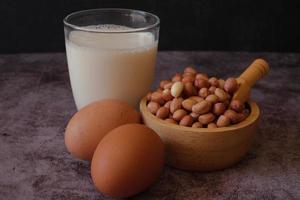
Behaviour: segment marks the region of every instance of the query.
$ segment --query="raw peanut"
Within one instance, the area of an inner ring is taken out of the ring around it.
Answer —
[[[177,110],[181,108],[181,104],[183,100],[180,98],[175,98],[171,101],[170,108],[170,112],[173,113]]]
[[[177,124],[177,123],[174,119],[170,118],[166,118],[168,119],[165,119],[165,121],[173,124]]]
[[[199,114],[192,112],[191,111],[190,115],[194,120],[198,119],[198,118],[200,114]]]
[[[234,124],[239,122],[240,118],[238,117],[241,117],[237,115],[239,114],[237,113],[233,110],[229,110],[231,109],[227,110],[226,110],[223,115],[230,119],[231,123],[232,123]]]
[[[213,123],[209,123],[207,126],[207,128],[217,128],[217,125],[216,124],[212,122]]]
[[[183,77],[190,77],[195,78],[195,74],[188,72],[184,72],[182,76]]]
[[[220,100],[218,98],[215,94],[211,94],[209,95],[204,99],[214,104],[215,103],[216,103]]]
[[[208,75],[204,73],[200,73],[196,74],[196,77],[194,78],[199,79],[203,79],[208,81]]]
[[[182,83],[188,83],[189,82],[193,83],[195,80],[195,78],[190,76],[186,76],[182,78]]]
[[[173,119],[176,121],[180,121],[186,114],[187,116],[187,112],[183,109],[180,109],[176,110],[173,114]]]
[[[151,97],[151,101],[153,101],[159,103],[161,105],[165,104],[164,103],[164,101],[162,97],[162,92],[156,91],[152,93]]]
[[[151,97],[152,93],[150,92],[148,92],[146,96],[146,100],[149,101],[151,101]]]
[[[188,82],[184,84],[183,94],[187,97],[195,95],[197,95],[197,91],[192,82]]]
[[[203,124],[208,124],[213,121],[215,120],[215,115],[212,113],[205,113],[207,114],[203,114],[198,117],[198,121]]]
[[[158,118],[163,119],[167,118],[169,115],[169,109],[163,106],[164,107],[161,107],[157,110],[156,115]]]
[[[225,82],[224,86],[224,90],[232,94],[237,91],[237,90],[239,86],[235,78],[228,78]]]
[[[171,88],[173,84],[173,82],[168,82],[170,83],[165,84],[163,89],[171,89]]]
[[[194,85],[198,88],[210,87],[209,86],[209,84],[207,80],[203,79],[197,79],[194,81]]]
[[[190,99],[187,99],[183,100],[182,105],[183,108],[189,111],[192,111],[192,107],[197,103],[197,101],[189,98]]]
[[[213,109],[213,113],[217,115],[220,115],[224,113],[226,109],[226,107],[224,103],[216,103],[215,105],[214,103]]]
[[[151,102],[148,103],[147,107],[150,112],[155,115],[157,112],[157,111],[160,107],[160,105],[156,102],[151,101]]]
[[[193,112],[199,114],[203,114],[209,112],[211,108],[211,103],[208,101],[204,100],[200,102],[194,105],[193,104],[192,111]]]
[[[237,100],[232,100],[230,104],[230,108],[236,111],[237,112],[242,112],[245,107],[243,103],[241,101]]]
[[[176,73],[172,78],[172,82],[176,82],[181,81],[182,77],[183,76],[179,73]]]
[[[229,99],[225,100],[223,103],[225,104],[226,108],[229,107],[230,103]]]
[[[197,96],[192,96],[188,98],[191,99],[192,99],[198,102],[205,100],[201,97]]]
[[[217,86],[219,86],[219,82],[217,78],[216,77],[212,77],[210,78],[209,78],[208,82],[209,82],[211,86],[219,87]]]
[[[243,114],[248,117],[250,113],[250,110],[246,108],[242,111]]]
[[[203,126],[200,122],[196,122],[192,124],[192,127],[195,128],[202,128]]]
[[[184,73],[187,73],[196,74],[197,72],[195,68],[191,66],[189,66],[184,69]]]
[[[228,101],[230,98],[231,100],[231,95],[228,93],[226,93]]]
[[[223,89],[217,88],[216,89],[214,93],[217,97],[218,97],[219,101],[223,102],[227,99],[227,95],[225,91]]]
[[[173,95],[172,97],[171,93],[169,89],[164,89],[162,93],[162,97],[165,101],[169,101],[173,99]]]
[[[225,81],[226,80],[220,79],[218,80],[219,84],[219,88],[224,89]]]
[[[160,83],[160,88],[164,89],[164,86],[169,83],[171,82],[168,80],[162,80]]]
[[[184,116],[181,120],[180,119],[179,125],[186,126],[191,126],[193,122],[193,118],[189,115]]]
[[[171,95],[174,97],[179,97],[181,94],[183,90],[184,85],[183,84],[182,82],[176,82],[172,85],[171,90]]]
[[[172,101],[169,101],[165,103],[164,107],[168,108],[169,109],[170,109],[170,105]]]
[[[238,123],[246,119],[248,117],[243,113],[237,113],[238,119]]]
[[[210,86],[208,90],[210,94],[214,94],[214,93],[216,89],[216,87],[214,86]]]
[[[201,88],[199,91],[198,95],[201,97],[206,98],[209,94],[209,90],[208,89],[204,87],[205,88]]]
[[[220,127],[225,127],[230,125],[230,119],[224,115],[220,115],[217,121],[217,126]]]

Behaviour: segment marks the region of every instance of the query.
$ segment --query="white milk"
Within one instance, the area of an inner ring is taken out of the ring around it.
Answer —
[[[72,31],[69,36],[69,40],[66,40],[66,48],[70,78],[73,94],[77,108],[79,109],[93,101],[101,99],[110,98],[125,100],[133,106],[137,107],[139,100],[149,91],[154,75],[154,69],[156,61],[157,43],[154,39],[154,34],[142,32],[138,33],[98,33],[92,32]],[[130,28],[114,25],[103,25],[105,26],[86,27],[89,28],[101,29],[101,31],[118,31]]]

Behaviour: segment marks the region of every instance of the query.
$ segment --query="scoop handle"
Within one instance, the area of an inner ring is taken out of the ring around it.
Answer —
[[[247,84],[250,88],[259,80],[269,72],[269,65],[265,60],[261,59],[257,59],[240,75],[239,79],[241,79],[247,83]]]

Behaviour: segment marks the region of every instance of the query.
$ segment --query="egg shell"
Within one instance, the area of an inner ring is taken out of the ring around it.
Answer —
[[[94,154],[91,165],[91,173],[94,184],[99,190],[108,196],[122,198],[131,196],[143,191],[157,180],[162,170],[164,163],[165,152],[163,143],[159,136],[151,129],[141,124],[126,124],[112,130],[105,136],[99,144]]]
[[[87,160],[91,160],[94,152],[97,146],[101,140],[108,132],[117,127],[124,124],[131,123],[140,123],[140,116],[138,112],[132,107],[127,103],[122,101],[116,100],[112,100],[108,99],[94,102],[84,107],[77,112],[71,119],[68,124],[66,128],[65,135],[65,144],[69,152],[73,155],[81,159]]]

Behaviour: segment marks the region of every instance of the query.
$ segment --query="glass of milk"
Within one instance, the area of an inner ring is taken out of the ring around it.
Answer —
[[[159,18],[153,14],[137,10],[123,9],[95,9],[76,12],[69,15],[64,19],[64,26],[66,49],[70,79],[73,94],[77,110],[94,101],[102,99],[118,99],[126,101],[133,106],[137,107],[140,100],[150,89],[153,79],[156,60],[159,32]]]

